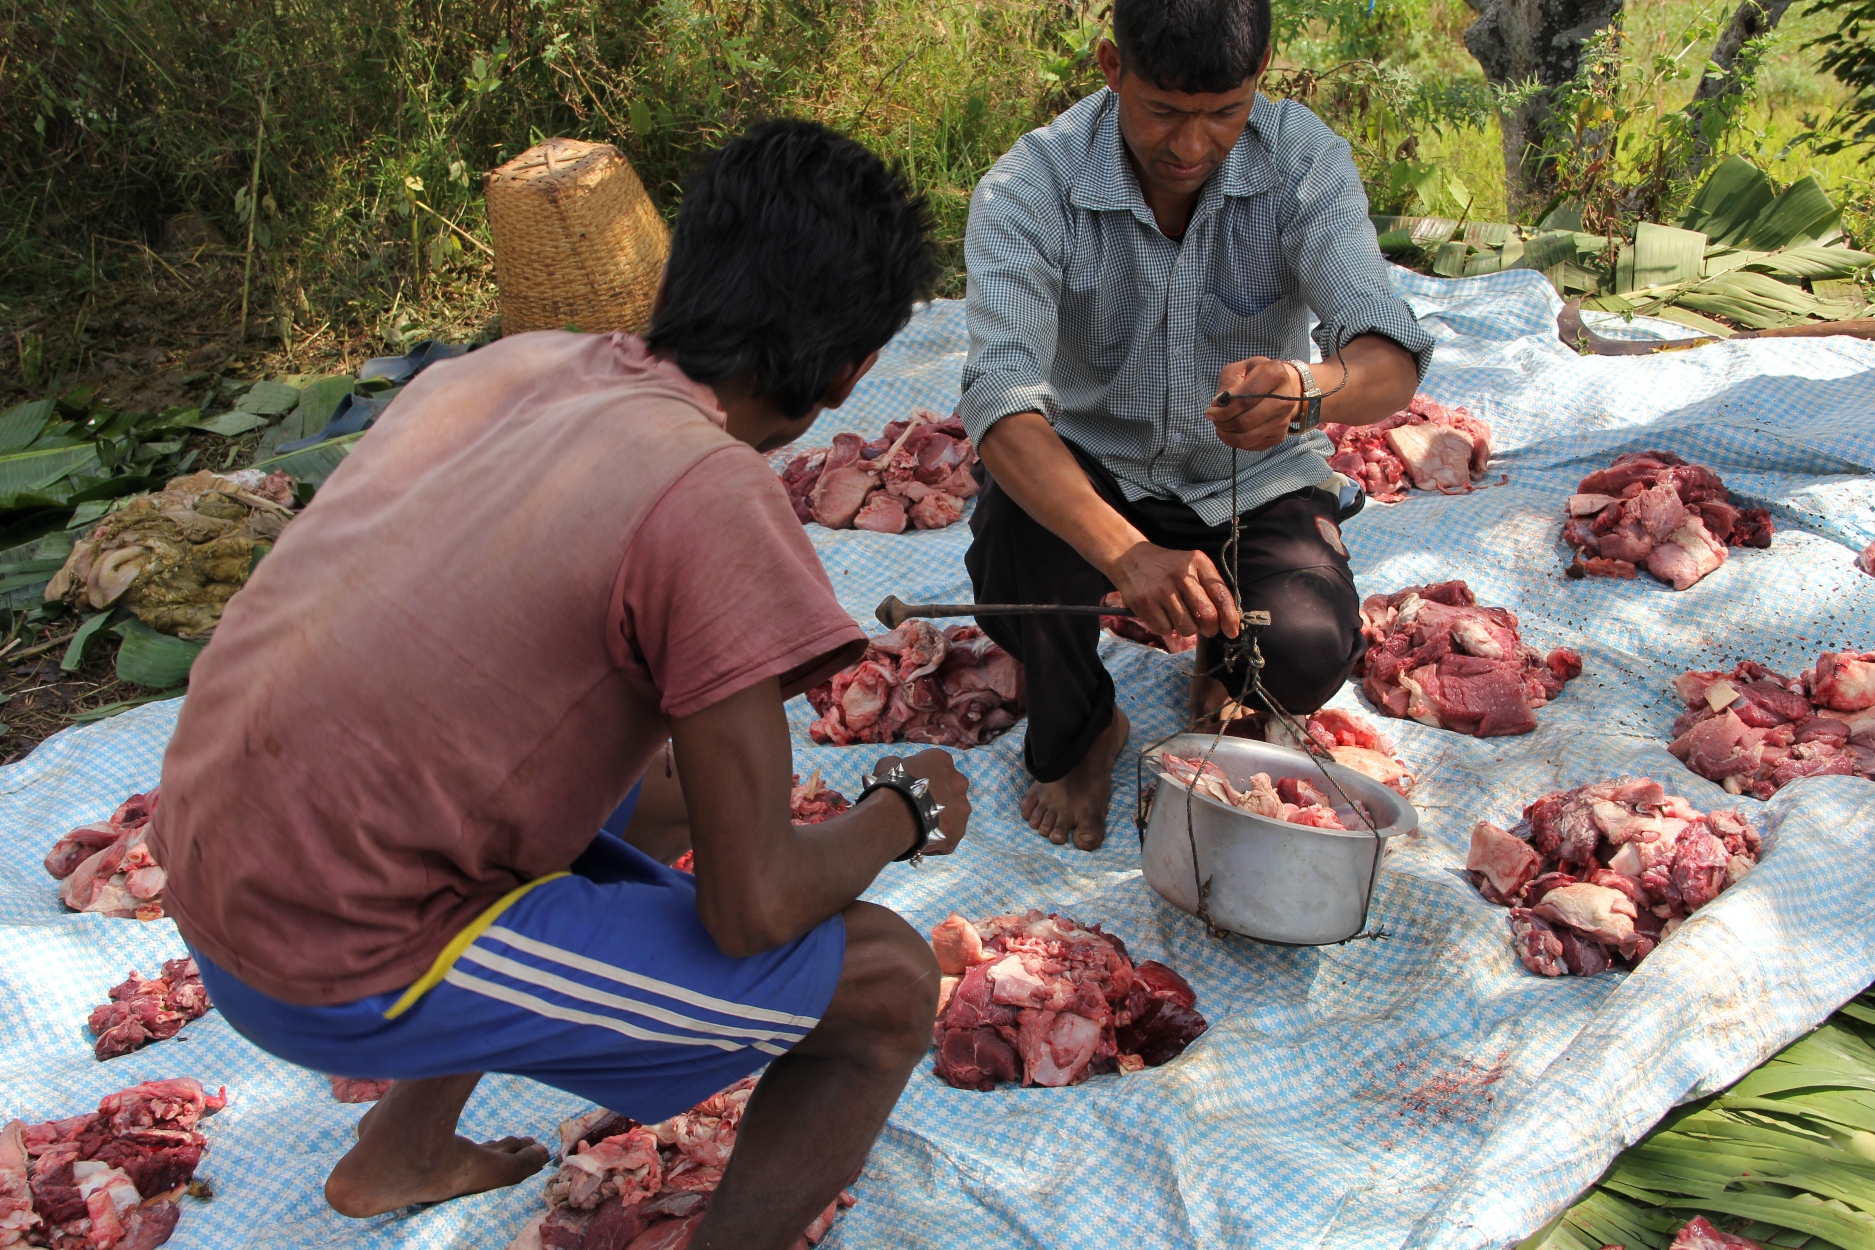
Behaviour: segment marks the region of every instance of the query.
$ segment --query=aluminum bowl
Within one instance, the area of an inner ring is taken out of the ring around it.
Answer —
[[[1364,803],[1378,830],[1379,843],[1351,809],[1336,807],[1349,831],[1324,830],[1256,816],[1199,793],[1190,795],[1190,829],[1188,834],[1186,786],[1166,775],[1156,757],[1161,752],[1199,759],[1211,748],[1212,735],[1191,733],[1172,738],[1147,757],[1145,767],[1158,781],[1141,847],[1143,875],[1158,894],[1183,911],[1198,914],[1197,880],[1205,881],[1209,918],[1215,927],[1262,941],[1296,945],[1322,945],[1346,940],[1362,930],[1387,839],[1417,830],[1418,813],[1405,798],[1366,775],[1334,763],[1322,765],[1300,750],[1229,736],[1218,742],[1210,760],[1239,788],[1246,788],[1253,773],[1308,779],[1326,791],[1319,769],[1324,766],[1346,794]],[[1199,863],[1195,877],[1191,860],[1194,843]]]

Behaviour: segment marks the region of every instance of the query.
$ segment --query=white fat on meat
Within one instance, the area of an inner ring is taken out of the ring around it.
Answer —
[[[1579,493],[1570,495],[1567,501],[1567,508],[1569,515],[1577,517],[1594,515],[1609,505],[1621,502],[1618,498],[1602,494]]]
[[[1049,986],[1034,973],[1027,968],[1019,955],[1009,954],[988,968],[986,973],[993,986],[993,1001],[999,1004],[1020,1007],[1040,1007],[1046,1004],[1051,996]]]
[[[1401,458],[1416,488],[1455,492],[1468,489],[1471,481],[1472,441],[1462,433],[1443,425],[1428,422],[1396,426],[1386,431],[1385,436],[1390,448]]]
[[[1504,658],[1504,648],[1491,634],[1488,628],[1480,621],[1474,618],[1465,618],[1455,624],[1452,633],[1454,643],[1468,654],[1482,658],[1500,660]]]
[[[1667,538],[1661,541],[1645,556],[1645,567],[1656,577],[1671,584],[1675,590],[1686,590],[1723,564],[1726,558],[1725,546],[1712,537],[1697,514],[1688,512]]]
[[[1058,1087],[1067,1086],[1084,1070],[1099,1044],[1101,1027],[1097,1021],[1073,1012],[1038,1011],[1023,1014],[1019,1022],[1017,1048],[1025,1060],[1024,1084]]]
[[[1529,844],[1488,821],[1480,821],[1474,826],[1466,866],[1467,870],[1482,874],[1501,900],[1514,898],[1538,873],[1542,859]]]
[[[1548,891],[1532,910],[1535,915],[1553,923],[1563,923],[1607,945],[1618,945],[1632,941],[1637,912],[1633,901],[1618,890],[1586,883],[1576,883]]]
[[[0,1127],[0,1246],[16,1244],[43,1222],[33,1209],[33,1197],[30,1186],[30,1161],[25,1147],[23,1122],[15,1119]]]

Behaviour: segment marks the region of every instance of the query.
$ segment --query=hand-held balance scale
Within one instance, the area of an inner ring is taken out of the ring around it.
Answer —
[[[1237,576],[1240,527],[1238,448],[1231,447],[1231,531],[1223,550],[1223,570],[1243,623],[1236,639],[1217,638],[1222,657],[1205,675],[1242,674],[1240,706],[1263,709],[1302,749],[1226,736],[1227,723],[1220,713],[1216,730],[1200,730],[1198,721],[1144,748],[1135,764],[1142,866],[1146,881],[1167,901],[1201,920],[1214,938],[1236,933],[1260,941],[1299,945],[1333,944],[1364,936],[1385,937],[1384,931],[1366,932],[1369,908],[1388,839],[1417,830],[1417,812],[1406,799],[1364,774],[1339,764],[1260,682],[1264,663],[1256,631],[1271,624],[1268,612],[1244,610]],[[1214,763],[1236,787],[1247,789],[1251,775],[1321,778],[1348,830],[1326,830],[1263,817],[1197,792],[1198,774]],[[1044,615],[1137,616],[1122,606],[1033,604],[907,604],[893,595],[880,604],[875,615],[890,629],[919,618]],[[1216,403],[1237,399],[1279,399],[1312,406],[1340,391],[1349,381],[1339,335],[1327,326],[1343,376],[1328,393],[1305,384],[1306,396],[1221,393]],[[1200,761],[1188,782],[1175,780],[1159,759],[1167,750]],[[1159,779],[1149,787],[1145,774],[1149,766]]]

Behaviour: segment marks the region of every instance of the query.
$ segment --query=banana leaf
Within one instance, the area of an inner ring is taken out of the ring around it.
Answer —
[[[1875,1133],[1858,1126],[1875,1122],[1875,1028],[1875,1004],[1867,993],[1818,1030],[1785,1048],[1722,1095],[1672,1111],[1646,1138],[1621,1154],[1600,1182],[1549,1227],[1525,1242],[1518,1250],[1577,1250],[1580,1246],[1625,1245],[1631,1250],[1665,1250],[1679,1226],[1698,1213],[1763,1245],[1814,1246],[1819,1250],[1875,1250]]]
[[[1744,157],[1733,155],[1720,165],[1696,195],[1680,223],[1683,228],[1705,233],[1716,243],[1731,245],[1743,238],[1753,223],[1777,198],[1776,189],[1770,178]]]
[[[1547,270],[1557,265],[1576,261],[1578,252],[1576,241],[1577,235],[1574,231],[1561,230],[1538,234],[1525,241],[1523,254],[1515,265],[1510,267]]]
[[[1875,255],[1845,247],[1833,247],[1805,244],[1780,250],[1744,262],[1748,268],[1781,277],[1803,279],[1846,279],[1862,268],[1875,263]]]
[[[1456,240],[1440,244],[1435,254],[1432,266],[1433,272],[1437,275],[1450,278],[1463,276],[1465,263],[1471,247],[1465,242]]]
[[[123,639],[116,660],[116,674],[120,680],[162,691],[172,689],[184,683],[195,660],[206,644],[162,634],[132,617],[113,628]]]
[[[292,411],[300,402],[301,392],[298,388],[274,382],[258,381],[235,403],[234,411],[257,415],[263,418],[277,417]]]
[[[51,420],[56,401],[49,398],[16,405],[0,415],[0,456],[24,450],[32,445]]]
[[[84,469],[97,467],[99,463],[96,446],[86,443],[78,446],[24,451],[0,456],[0,509],[65,502],[63,496],[55,497],[50,488],[61,480]]]
[[[181,697],[180,692],[164,690],[159,692],[105,705],[73,714],[70,719],[76,723],[86,723],[108,718],[144,704]]]
[[[87,617],[74,633],[68,645],[60,666],[63,671],[72,672],[81,667],[87,651],[114,613],[110,609]]]
[[[199,419],[181,423],[189,427],[226,437],[235,437],[267,423],[267,416],[238,408],[211,418]]]
[[[1644,222],[1637,225],[1633,245],[1623,249],[1616,266],[1615,289],[1619,293],[1695,280],[1704,275],[1704,258],[1709,238],[1704,233]]]
[[[1829,199],[1815,175],[1811,174],[1791,184],[1750,224],[1743,241],[1753,248],[1767,251],[1821,240],[1840,219],[1840,212]]]
[[[343,460],[357,440],[363,436],[363,432],[326,441],[300,450],[256,462],[252,467],[263,472],[284,471],[302,483],[318,484],[323,482]]]
[[[273,455],[280,444],[317,434],[324,429],[338,405],[355,388],[355,379],[349,375],[330,375],[307,379],[301,388],[298,406],[263,434],[256,456],[263,458]]]

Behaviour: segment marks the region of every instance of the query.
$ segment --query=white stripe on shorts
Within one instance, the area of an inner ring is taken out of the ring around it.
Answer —
[[[561,1006],[524,992],[470,975],[453,966],[444,978],[446,982],[468,991],[530,1011],[548,1018],[606,1028],[639,1040],[689,1046],[707,1046],[731,1052],[746,1048],[736,1042],[724,1039],[685,1037],[659,1033],[643,1029],[612,1017]],[[754,1042],[752,1048],[775,1056],[786,1055],[787,1049],[768,1042]]]
[[[798,1042],[805,1033],[751,1029],[696,1019],[624,996],[613,994],[471,945],[458,957],[515,979],[597,1005],[616,1008],[684,1029],[726,1037],[756,1040],[783,1040],[790,1043]]]
[[[493,938],[524,952],[637,989],[708,1010],[752,1021],[811,1029],[819,1023],[818,1018],[800,1016],[723,1000],[549,945],[498,925],[492,925],[478,940]]]

